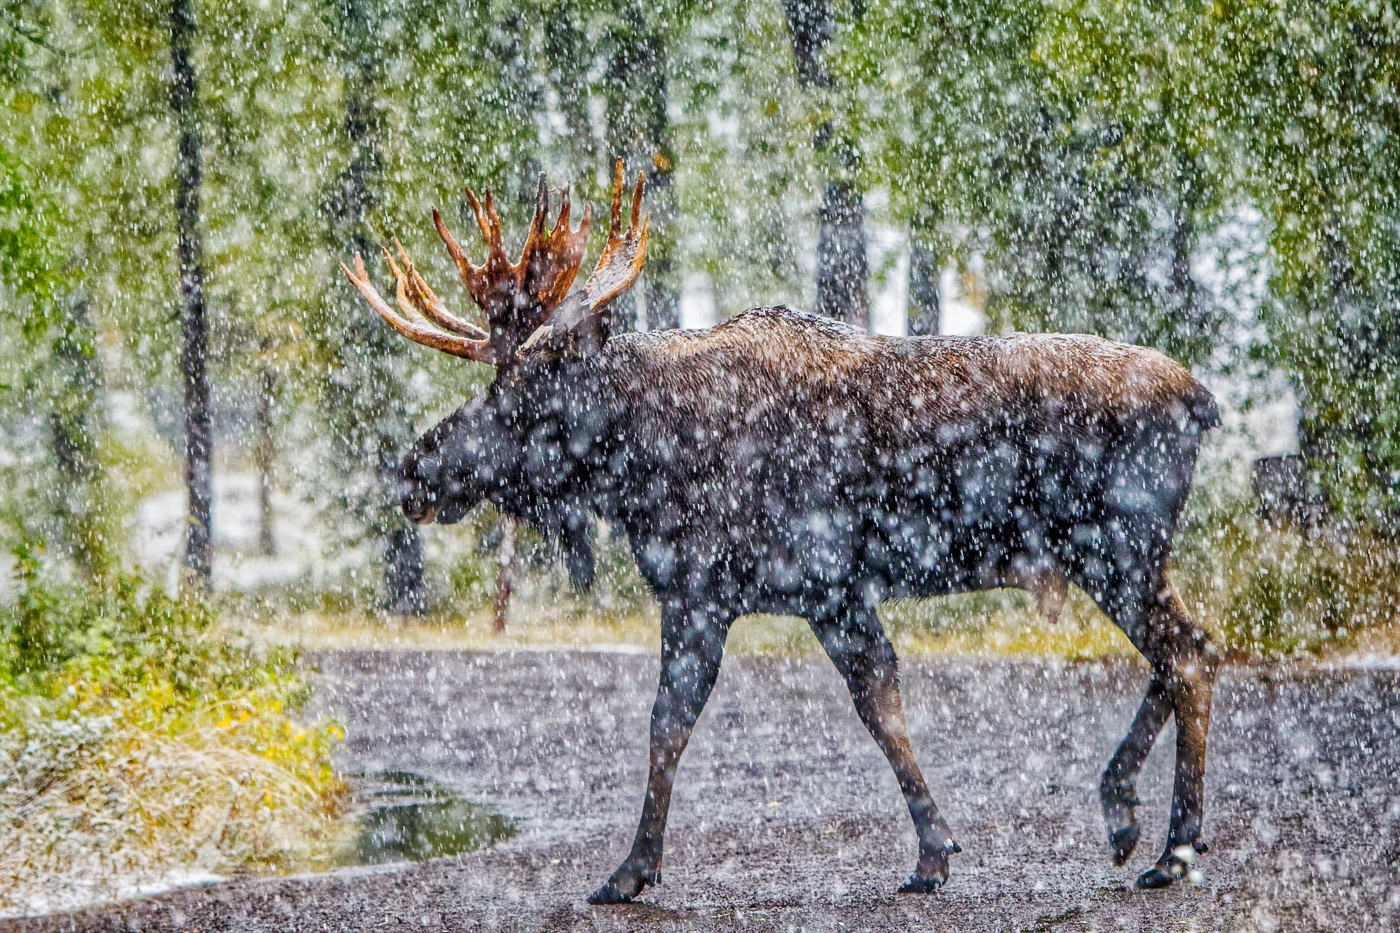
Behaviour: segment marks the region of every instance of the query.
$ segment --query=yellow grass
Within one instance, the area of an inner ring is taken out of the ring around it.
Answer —
[[[387,618],[369,613],[292,612],[241,628],[256,643],[290,645],[310,651],[360,649],[389,650],[633,650],[650,653],[659,650],[659,617],[654,604],[621,611],[592,611],[571,601],[566,605],[515,604],[504,634],[493,634],[489,608],[458,615],[442,613],[422,619]],[[965,597],[917,602],[893,602],[880,609],[884,624],[901,656],[937,656],[960,655],[1086,659],[1131,656],[1136,653],[1125,637],[1081,594],[1073,595],[1055,625],[1036,613],[1028,600],[1013,596],[986,598]],[[726,650],[729,656],[820,657],[821,649],[802,618],[754,614],[735,621]]]

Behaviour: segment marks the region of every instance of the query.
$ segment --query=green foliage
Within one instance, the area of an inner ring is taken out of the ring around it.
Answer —
[[[1216,632],[1225,650],[1238,657],[1292,655],[1346,645],[1359,631],[1400,622],[1400,592],[1393,583],[1400,570],[1400,549],[1393,538],[1365,530],[1347,532],[1336,528],[1305,529],[1274,526],[1257,518],[1251,498],[1222,478],[1206,477],[1193,494],[1178,539],[1176,561],[1178,586],[1189,607]]]
[[[332,722],[305,727],[290,716],[309,696],[295,656],[279,653],[259,657],[218,630],[212,609],[192,594],[171,595],[134,576],[116,576],[99,585],[64,583],[45,573],[33,548],[17,552],[16,594],[0,634],[0,835],[0,909],[11,910],[71,884],[89,896],[105,893],[100,886],[149,879],[183,866],[220,870],[296,857],[341,805],[343,789],[330,764],[330,750],[343,733]]]
[[[1289,3],[1237,2],[1219,4],[1224,58],[1230,64],[1240,145],[1249,162],[1248,190],[1269,212],[1270,298],[1261,311],[1269,339],[1258,353],[1291,374],[1303,414],[1303,444],[1337,508],[1348,518],[1368,526],[1393,526],[1400,514],[1400,250],[1395,249],[1400,220],[1400,25],[1392,8],[1363,0]]]

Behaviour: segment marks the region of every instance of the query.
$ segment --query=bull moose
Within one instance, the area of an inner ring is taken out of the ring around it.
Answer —
[[[471,263],[435,210],[433,220],[487,326],[482,328],[449,312],[396,241],[397,259],[385,250],[395,281],[397,311],[371,285],[361,257],[344,272],[388,325],[419,344],[496,367],[493,383],[418,440],[403,463],[403,510],[414,522],[456,522],[483,499],[559,542],[575,584],[586,587],[594,574],[589,525],[597,517],[624,528],[637,565],[661,606],[661,667],[650,727],[650,765],[640,821],[630,853],[589,902],[626,903],[660,880],[663,837],[676,767],[717,677],[730,625],[742,613],[803,615],[844,679],[861,720],[891,764],[918,833],[918,863],[901,892],[930,892],[945,884],[958,843],[936,807],[912,751],[898,690],[897,657],[875,611],[883,599],[1023,587],[1053,618],[1071,581],[1091,596],[1151,664],[1151,681],[1132,726],[1102,775],[1100,795],[1114,861],[1125,863],[1139,838],[1134,779],[1168,717],[1177,716],[1175,781],[1166,850],[1136,881],[1145,889],[1170,885],[1206,847],[1201,839],[1206,743],[1215,661],[1208,637],[1190,618],[1167,573],[1168,556],[1203,432],[1220,422],[1212,395],[1182,367],[1155,350],[1079,335],[892,338],[778,306],[749,310],[709,329],[612,334],[611,303],[637,280],[645,259],[649,222],[640,217],[643,182],[637,179],[628,227],[622,229],[623,168],[616,164],[609,234],[593,274],[570,294],[588,239],[590,212],[571,230],[568,189],[552,229],[544,178],[520,259],[509,263],[493,198],[466,194],[489,250],[483,266]]]

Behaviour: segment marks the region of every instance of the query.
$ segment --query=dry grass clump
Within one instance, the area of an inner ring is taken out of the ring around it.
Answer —
[[[42,911],[124,893],[178,874],[225,872],[297,859],[341,808],[345,789],[330,766],[329,751],[343,734],[335,724],[300,725],[291,714],[307,697],[307,686],[290,655],[259,655],[222,639],[213,629],[213,616],[197,599],[171,597],[130,577],[94,589],[44,585],[21,563],[21,595],[0,647],[0,915]]]

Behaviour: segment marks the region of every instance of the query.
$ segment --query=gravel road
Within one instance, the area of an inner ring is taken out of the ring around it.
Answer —
[[[612,653],[345,653],[324,654],[315,704],[349,728],[342,764],[352,771],[407,770],[424,774],[520,820],[521,833],[494,849],[422,863],[293,878],[236,880],[72,914],[10,923],[15,930],[270,931],[327,930],[1026,930],[1397,930],[1400,920],[1400,671],[1226,668],[1217,686],[1208,777],[1204,880],[1160,892],[1136,892],[1131,881],[1156,856],[1165,837],[1173,733],[1168,729],[1139,781],[1144,839],[1127,867],[1112,867],[1096,801],[1097,776],[1129,723],[1146,681],[1145,668],[1127,664],[1060,664],[920,659],[904,665],[904,696],[916,750],[941,808],[963,846],[948,886],[936,896],[894,895],[915,862],[915,839],[893,776],[857,720],[834,669],[819,660],[729,659],[680,769],[668,833],[664,883],[635,905],[594,909],[583,900],[627,852],[645,780],[647,722],[658,662],[652,657]]]

